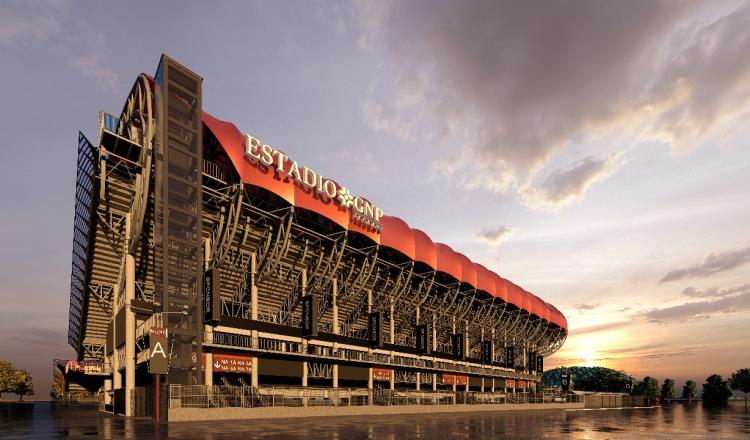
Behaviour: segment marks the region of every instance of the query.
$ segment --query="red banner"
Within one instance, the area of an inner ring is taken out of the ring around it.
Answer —
[[[214,353],[212,357],[212,366],[213,372],[245,373],[252,373],[252,357],[244,355],[237,355],[218,353]],[[206,365],[206,354],[203,352],[203,364]]]
[[[388,369],[372,368],[372,379],[375,381],[390,381],[393,374],[393,370]]]
[[[463,385],[464,386],[468,384],[468,376],[455,375],[447,374],[442,374],[442,384],[448,385],[452,385],[454,384],[459,386]]]
[[[522,389],[522,390],[526,388],[526,381],[524,380],[518,380],[517,388]]]
[[[515,380],[511,379],[506,379],[505,382],[505,388],[511,388],[509,389],[515,388]]]

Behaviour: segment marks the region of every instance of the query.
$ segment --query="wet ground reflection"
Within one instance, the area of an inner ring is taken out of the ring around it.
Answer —
[[[594,439],[657,439],[750,438],[750,416],[740,405],[721,410],[707,410],[698,405],[644,409],[512,412],[494,413],[385,416],[375,417],[320,418],[252,421],[178,423],[155,425],[151,419],[127,419],[106,415],[91,409],[59,409],[46,403],[13,407],[0,404],[0,438],[98,438],[111,439],[118,438],[233,439],[262,438],[354,440],[359,439],[400,440],[410,438],[435,439],[525,439],[551,438]]]

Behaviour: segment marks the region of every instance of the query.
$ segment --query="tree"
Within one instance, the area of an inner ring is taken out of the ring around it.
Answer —
[[[15,377],[13,386],[12,391],[19,396],[19,401],[22,401],[24,395],[34,395],[33,382],[31,377],[26,370],[18,369],[15,373]]]
[[[10,362],[6,361],[0,361],[0,400],[3,392],[12,392],[12,388],[13,382],[15,378],[15,369]]]
[[[684,384],[682,391],[682,398],[692,399],[696,399],[698,397],[697,390],[697,385],[695,381],[689,380]]]
[[[745,408],[747,411],[747,395],[750,390],[750,369],[746,368],[738,370],[731,375],[730,380],[730,385],[732,390],[739,390],[744,393],[745,403]]]
[[[560,374],[567,371],[573,378],[573,382],[575,390],[588,391],[613,392],[626,392],[626,386],[634,380],[624,372],[602,367],[559,367],[544,372],[543,377],[543,383],[547,386],[561,386]]]
[[[656,379],[649,376],[645,376],[643,380],[638,382],[633,389],[633,394],[653,398],[657,397],[659,394],[659,387],[658,382]]]
[[[661,400],[670,399],[674,397],[674,380],[667,378],[662,385],[661,390]]]
[[[703,386],[702,398],[704,405],[719,406],[726,406],[729,398],[732,394],[732,392],[727,381],[723,379],[721,375],[713,374],[706,379],[706,383]]]

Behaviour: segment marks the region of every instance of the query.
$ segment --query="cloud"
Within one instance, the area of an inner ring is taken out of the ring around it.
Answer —
[[[18,2],[0,2],[0,44],[22,44],[30,40],[45,41],[62,31],[64,18],[67,16],[69,5],[67,1],[49,1],[43,2],[36,1]]]
[[[435,168],[454,176],[463,188],[518,192],[528,206],[552,209],[582,198],[593,185],[617,171],[617,162],[604,159],[644,141],[658,141],[678,152],[694,147],[712,133],[737,127],[750,109],[750,5],[731,10],[735,5],[661,1],[612,2],[578,1],[573,8],[568,2],[440,1],[394,2],[387,12],[366,1],[357,16],[370,48],[378,38],[396,73],[390,96],[378,100],[369,93],[363,115],[369,126],[402,137],[401,126],[447,148],[465,150],[465,154],[436,162]],[[423,78],[416,101],[403,106],[403,97],[414,95],[413,78]],[[562,158],[578,160],[567,170],[554,165]],[[373,21],[361,19],[373,10]]]
[[[414,124],[404,118],[397,112],[391,112],[387,114],[382,105],[374,99],[374,95],[376,87],[376,83],[370,83],[368,90],[368,95],[364,98],[360,104],[360,112],[362,119],[368,127],[376,131],[382,131],[390,135],[399,140],[405,141],[413,139]]]
[[[504,225],[498,225],[500,226],[486,228],[479,232],[477,235],[478,238],[491,244],[496,245],[500,243],[510,237],[514,233],[515,229],[509,227]]]
[[[643,313],[644,318],[651,321],[656,322],[678,321],[693,318],[705,318],[717,313],[729,313],[750,310],[750,291],[745,291],[737,295],[724,297],[717,300],[709,300],[687,303],[676,306],[658,309],[654,309]]]
[[[734,269],[750,262],[750,247],[746,247],[741,249],[723,252],[718,254],[712,253],[706,257],[702,263],[698,263],[686,268],[676,269],[670,271],[658,282],[661,284],[667,282],[690,278],[703,277],[707,277],[722,272]]]
[[[12,2],[0,2],[0,44],[20,46],[38,42],[53,42],[49,46],[55,52],[61,53],[67,60],[67,64],[85,77],[94,79],[103,90],[118,93],[119,76],[114,70],[104,67],[107,63],[104,56],[109,54],[103,33],[84,18],[77,16],[72,21],[70,12],[71,6],[69,0],[46,0],[42,1]]]
[[[582,198],[593,184],[610,176],[617,170],[616,161],[608,159],[600,159],[590,156],[576,162],[571,168],[555,170],[539,187],[529,187],[524,190],[523,197],[526,205],[545,209],[555,209]]]
[[[98,51],[90,55],[73,57],[68,60],[69,65],[76,69],[80,73],[84,76],[92,78],[96,81],[101,88],[110,92],[114,93],[118,92],[119,76],[114,70],[104,67],[103,58],[102,53]]]
[[[582,313],[588,311],[594,310],[600,307],[601,305],[600,303],[592,304],[581,303],[577,304],[574,304],[573,307],[575,309],[580,313]]]
[[[715,287],[700,291],[692,287],[688,287],[683,290],[682,294],[689,297],[696,297],[700,298],[711,297],[722,297],[739,293],[750,291],[750,284],[745,284],[743,285],[721,290]]]
[[[634,324],[629,321],[620,321],[618,322],[611,322],[575,329],[571,329],[570,333],[573,335],[578,336],[591,333],[596,333],[613,330],[619,329]]]

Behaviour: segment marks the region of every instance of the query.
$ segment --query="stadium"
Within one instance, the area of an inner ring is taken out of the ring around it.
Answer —
[[[293,154],[267,139],[261,140],[202,110],[202,77],[164,54],[154,76],[140,74],[118,116],[100,112],[99,141],[94,144],[79,132],[68,340],[78,359],[57,362],[64,392],[101,395],[102,410],[129,416],[167,417],[169,409],[186,407],[357,405],[507,402],[534,395],[546,358],[560,348],[567,336],[567,320],[554,306],[383,210],[365,196],[293,159]]]

